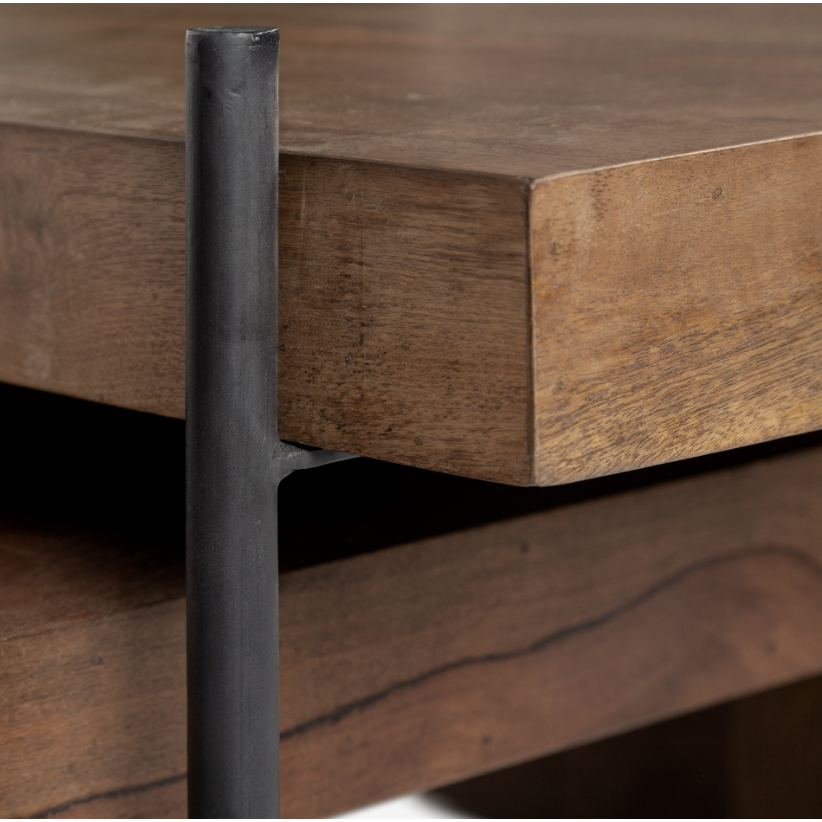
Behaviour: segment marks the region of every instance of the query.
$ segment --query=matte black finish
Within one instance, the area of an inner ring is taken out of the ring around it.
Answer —
[[[276,385],[278,114],[277,96],[279,31],[271,28],[191,29],[186,38],[187,104],[187,374],[186,378],[189,809],[192,818],[278,817],[278,644],[275,452],[278,446]]]
[[[278,30],[269,28],[203,28],[189,31],[186,40],[187,113],[186,184],[187,271],[187,364],[186,387],[188,743],[189,816],[197,818],[270,818],[279,816],[277,485],[292,471],[346,459],[351,455],[281,443],[277,433],[277,356]]]

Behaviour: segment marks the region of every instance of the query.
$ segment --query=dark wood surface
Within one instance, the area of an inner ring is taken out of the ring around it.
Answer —
[[[404,792],[444,783],[599,738],[819,671],[822,664],[819,483],[822,479],[818,451],[602,499],[298,572],[284,578],[282,588],[282,702],[284,807],[295,816],[324,815]]]
[[[339,5],[198,5],[126,6],[6,6],[0,42],[0,75],[3,89],[0,120],[58,128],[180,141],[184,138],[182,38],[185,28],[201,25],[276,25],[282,31],[282,148],[285,153],[489,173],[533,179],[564,173],[818,131],[822,122],[822,82],[818,73],[822,12],[813,5],[653,6],[571,5],[535,6]]]
[[[284,512],[283,557],[294,566],[332,539],[321,527],[310,537],[289,527],[286,514],[302,517],[335,495],[368,496],[343,525],[365,553],[347,557],[342,535],[339,559],[286,571],[281,586],[283,812],[288,816],[323,816],[404,792],[441,785],[822,671],[820,540],[822,452],[816,447],[625,490],[602,494],[603,479],[575,486],[588,492],[566,499],[571,489],[504,489],[511,498],[541,498],[501,521],[450,532],[436,502],[446,480],[483,508],[473,482],[387,465],[366,485],[356,460],[293,478],[315,484],[308,498],[300,487]],[[179,816],[184,812],[184,611],[179,517],[181,430],[176,421],[92,406],[77,411],[74,442],[59,425],[38,445],[56,463],[45,484],[20,426],[14,427],[21,468],[4,489],[0,552],[0,701],[0,812],[5,815],[98,816],[126,815]],[[385,485],[414,514],[407,522],[369,517],[378,488]],[[130,461],[106,445],[117,431],[124,432]],[[57,419],[72,419],[67,400],[54,398]],[[79,475],[74,453],[86,453],[85,475]],[[327,488],[322,471],[337,472]]]
[[[813,187],[822,121],[822,12],[808,6],[303,6],[5,6],[0,19],[0,380],[171,416],[183,417],[183,32],[187,26],[255,21],[282,27],[281,434],[284,438],[469,476],[520,484],[566,482],[715,451],[819,428],[819,200]]]
[[[485,818],[818,818],[822,808],[818,776],[822,758],[822,679],[817,677],[717,706],[601,741],[458,783],[438,791],[435,797],[462,813]],[[185,782],[177,777],[155,785],[132,788],[72,805],[48,815],[52,818],[175,817],[185,813]]]

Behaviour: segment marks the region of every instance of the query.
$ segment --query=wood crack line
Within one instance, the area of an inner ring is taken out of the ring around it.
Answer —
[[[84,804],[103,799],[117,798],[151,789],[168,785],[187,779],[187,773],[184,773],[149,783],[134,786],[130,786],[77,799],[55,806],[38,814],[33,815],[29,818],[48,818],[75,806]]]
[[[822,565],[798,549],[776,546],[771,546],[758,549],[739,551],[711,558],[687,567],[658,582],[642,593],[613,609],[582,623],[560,629],[533,642],[522,648],[480,656],[466,657],[393,684],[378,692],[345,704],[328,713],[314,718],[281,733],[281,741],[286,741],[303,734],[319,726],[338,723],[353,713],[362,711],[400,691],[415,687],[423,682],[460,668],[482,664],[503,662],[537,653],[549,646],[576,634],[595,629],[650,600],[663,591],[676,585],[686,578],[707,568],[758,556],[773,555],[783,555],[799,561],[818,576],[822,576]]]

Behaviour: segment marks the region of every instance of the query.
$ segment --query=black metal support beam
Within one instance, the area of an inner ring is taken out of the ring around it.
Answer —
[[[335,461],[348,456],[280,443],[277,434],[277,354],[278,30],[270,28],[203,28],[189,31],[186,40],[187,95],[186,210],[187,236],[187,364],[186,393],[187,481],[187,592],[189,752],[189,814],[198,818],[270,818],[279,816],[277,484],[291,471]]]

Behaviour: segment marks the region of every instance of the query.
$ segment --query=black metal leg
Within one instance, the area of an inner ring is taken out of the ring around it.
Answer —
[[[292,471],[348,458],[343,454],[279,443],[277,432],[277,338],[278,30],[267,28],[207,28],[188,31],[186,43],[187,93],[187,367],[186,390],[187,483],[187,571],[189,816],[199,818],[270,818],[279,816],[277,484]]]
[[[186,39],[187,97],[187,406],[187,599],[190,816],[272,818],[279,816],[278,753],[277,535],[275,474],[272,459],[277,443],[276,373],[278,118],[277,81],[279,33],[276,29],[192,29]]]

